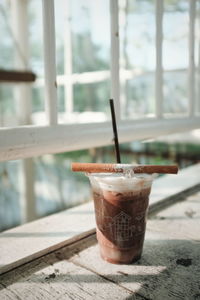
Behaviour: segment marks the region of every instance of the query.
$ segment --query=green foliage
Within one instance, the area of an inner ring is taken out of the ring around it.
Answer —
[[[33,88],[32,90],[32,94],[33,108],[33,112],[37,112],[45,110],[44,109],[44,89],[42,88]]]
[[[109,82],[101,82],[99,83],[88,84],[80,85],[74,85],[74,110],[80,112],[89,111],[104,112],[108,110],[109,89]]]
[[[97,45],[94,44],[92,40],[91,34],[88,30],[88,32],[80,33],[76,34],[78,33],[72,35],[73,59],[73,72],[76,73],[88,72],[100,70],[104,70],[109,69],[109,67],[108,62],[107,62],[101,58],[99,52],[100,54],[101,47]]]
[[[0,2],[0,34],[1,38],[0,45],[0,54],[1,52],[0,59],[0,68],[5,69],[13,69],[13,64],[14,44],[11,33],[11,28],[9,22],[10,17],[8,4],[4,1]]]
[[[9,86],[1,84],[3,85],[0,85],[0,117],[1,115],[5,116],[7,115],[11,115],[16,112],[15,111],[14,99],[13,98],[12,89],[8,88],[8,87]]]
[[[80,150],[76,151],[73,151],[61,153],[55,154],[55,158],[59,160],[62,160],[63,158],[67,159],[68,157],[72,162],[73,160],[79,162],[84,160],[85,158],[85,162],[90,162],[87,160],[90,160],[88,153],[88,150]]]

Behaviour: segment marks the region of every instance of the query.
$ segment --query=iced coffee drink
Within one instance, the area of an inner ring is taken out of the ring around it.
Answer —
[[[100,248],[100,254],[103,259],[112,263],[130,263],[137,260],[141,257],[145,233],[146,221],[148,208],[149,196],[153,179],[153,175],[141,174],[132,174],[102,173],[96,174],[88,174],[92,187],[94,200],[95,210],[97,238]]]

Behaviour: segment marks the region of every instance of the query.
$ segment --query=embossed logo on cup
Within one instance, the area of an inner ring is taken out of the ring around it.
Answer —
[[[108,231],[109,228],[109,236],[112,237],[112,240],[121,241],[127,241],[135,235],[142,234],[145,230],[145,224],[144,220],[145,216],[145,213],[142,213],[134,218],[133,218],[129,215],[123,211],[113,217],[105,216],[107,215],[102,215],[102,212],[98,211],[97,213],[96,211],[97,217],[97,223],[98,227],[102,232],[107,231]]]

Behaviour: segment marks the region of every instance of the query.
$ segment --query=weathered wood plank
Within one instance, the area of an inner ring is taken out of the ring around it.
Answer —
[[[92,232],[96,232],[91,228],[95,228],[95,223],[93,201],[68,210],[61,212],[15,228],[4,232],[0,234],[0,274],[18,266],[64,246],[83,236],[87,235],[87,231]],[[180,192],[183,197],[184,191],[196,187],[200,181],[199,175],[200,171],[200,164],[182,170],[178,175],[167,175],[160,178],[156,179],[153,185],[150,200],[150,211],[154,211],[167,203],[171,199],[170,201],[175,201],[179,200]]]
[[[170,219],[169,223],[164,226],[160,227],[160,220],[156,219],[148,221],[148,228],[145,241],[143,255],[140,261],[131,265],[112,265],[102,260],[99,255],[99,251],[97,245],[88,248],[71,258],[72,262],[78,265],[100,274],[133,292],[138,296],[144,297],[144,299],[195,299],[199,297],[200,289],[199,285],[200,263],[200,249],[199,220],[197,217],[193,223],[184,213],[184,209],[179,210],[177,219],[175,214],[177,205],[186,207],[185,201],[174,205],[174,219]],[[200,206],[200,202],[189,201],[191,209],[195,209],[196,205]],[[182,218],[181,222],[184,229],[180,232],[180,215]],[[196,224],[197,230],[194,237],[192,230]],[[159,213],[162,215],[165,214],[165,210]],[[166,216],[172,208],[168,208]]]
[[[157,213],[152,219],[148,221],[148,229],[150,230],[169,233],[178,239],[183,239],[200,240],[200,191],[194,195],[189,196],[186,201],[174,204],[174,205],[167,208]]]
[[[200,170],[200,163],[186,168],[180,171],[177,176],[169,175],[154,181],[151,195],[150,204],[150,213],[156,212],[158,209],[162,209],[166,206],[174,203],[174,200],[179,201],[183,200],[187,192],[193,192],[194,188],[200,189],[200,176],[199,178]]]
[[[119,287],[115,284],[101,277],[90,271],[75,265],[73,263],[65,261],[60,261],[51,266],[44,268],[28,277],[22,278],[15,282],[3,288],[0,292],[1,299],[41,299],[76,299],[114,299],[124,299],[132,294],[124,289]]]
[[[22,264],[66,245],[74,241],[74,239],[90,234],[91,228],[95,226],[94,213],[93,215],[92,203],[88,203],[60,213],[26,224],[4,232],[0,234],[0,274]]]
[[[114,299],[127,299],[131,294],[131,292],[118,286],[105,278],[84,268],[77,266],[66,259],[81,249],[96,242],[95,237],[93,236],[83,242],[77,242],[75,246],[71,246],[65,247],[58,251],[13,270],[0,276],[0,299],[70,299]]]
[[[161,212],[153,219],[148,222],[148,228],[144,248],[143,255],[140,261],[131,265],[112,265],[102,260],[99,256],[98,246],[94,235],[58,250],[4,274],[0,276],[0,299],[85,299],[153,299],[157,300],[164,299],[198,299],[199,295],[200,249],[200,242],[192,240],[193,236],[190,237],[187,228],[191,229],[190,218],[184,213],[187,206],[199,213],[200,202],[198,201],[199,193],[195,196],[191,196],[188,201],[178,203],[173,206]],[[166,217],[174,215],[174,218],[169,220],[172,224],[172,228],[155,230],[160,224],[161,219],[157,216],[164,216]],[[178,230],[179,226],[180,216],[186,230],[186,235]],[[180,206],[177,213],[176,206]],[[198,217],[194,220],[198,221]]]
[[[112,265],[102,261],[99,255],[98,246],[91,247],[73,258],[72,261],[78,265],[98,273],[124,287],[136,294],[138,294],[148,299],[176,299],[175,296],[179,299],[195,299],[195,295],[199,294],[199,278],[200,266],[199,262],[200,256],[200,244],[191,241],[170,239],[169,240],[167,235],[154,233],[150,239],[147,234],[142,259],[138,262],[132,265]]]

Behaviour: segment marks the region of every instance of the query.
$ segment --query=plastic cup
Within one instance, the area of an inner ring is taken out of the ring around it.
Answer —
[[[100,247],[100,254],[103,259],[111,263],[120,264],[128,264],[141,258],[145,234],[147,214],[148,210],[149,196],[151,189],[153,179],[153,175],[145,174],[133,174],[133,176],[128,176],[125,174],[107,173],[101,174],[103,173],[87,174],[88,178],[89,177],[93,193],[96,223],[96,230],[98,243]]]

